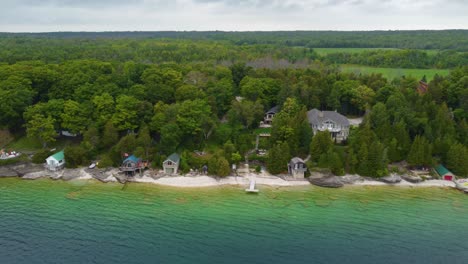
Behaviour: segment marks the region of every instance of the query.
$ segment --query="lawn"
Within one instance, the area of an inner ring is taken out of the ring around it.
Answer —
[[[367,51],[388,50],[396,50],[396,48],[314,48],[313,50],[319,54],[319,55],[324,56],[335,53],[359,53]],[[421,50],[432,56],[436,54],[440,51],[435,49],[433,50]]]
[[[42,145],[37,139],[31,138],[25,137],[27,136],[23,136],[7,145],[6,148],[8,150],[14,150],[19,152],[28,153],[33,153],[42,149]],[[77,144],[77,139],[70,139],[61,137],[56,140],[56,141],[49,144],[48,143],[48,148],[51,148],[62,149],[69,145],[73,144]]]
[[[420,79],[426,74],[427,81],[431,81],[436,73],[440,75],[445,76],[449,74],[449,69],[414,69],[392,68],[382,68],[366,66],[356,65],[340,65],[342,72],[350,72],[358,74],[361,73],[363,74],[380,73],[386,78],[391,79],[397,78],[402,76],[413,77]]]
[[[319,55],[324,56],[329,54],[338,53],[359,53],[367,51],[384,50],[395,50],[395,48],[313,48],[313,50],[319,54]]]

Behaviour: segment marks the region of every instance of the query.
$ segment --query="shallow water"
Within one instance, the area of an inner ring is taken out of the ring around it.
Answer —
[[[130,184],[124,187],[119,184],[104,184],[93,181],[77,181],[67,182],[46,180],[26,181],[14,178],[0,180],[0,263],[468,263],[468,196],[454,190],[437,188],[367,187],[348,187],[341,189],[325,189],[311,186],[290,188],[260,187],[259,195],[246,195],[241,187],[227,187],[184,189],[163,187],[143,184]]]

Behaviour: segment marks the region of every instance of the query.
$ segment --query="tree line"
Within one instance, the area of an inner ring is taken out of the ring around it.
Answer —
[[[240,161],[254,149],[256,131],[265,111],[277,104],[281,109],[274,119],[270,138],[262,143],[268,150],[267,158],[252,155],[248,158],[263,162],[273,174],[287,171],[286,163],[293,156],[305,157],[311,155],[310,169],[325,168],[338,175],[350,173],[376,177],[388,174],[388,164],[406,160],[411,167],[425,167],[441,162],[458,175],[467,175],[468,93],[468,66],[454,68],[447,77],[436,76],[429,84],[428,92],[422,95],[417,92],[419,79],[404,77],[388,80],[379,74],[361,75],[340,72],[334,67],[318,62],[302,68],[253,68],[244,63],[222,65],[209,62],[148,64],[130,60],[124,62],[93,60],[68,60],[58,63],[27,61],[0,65],[0,125],[17,135],[25,134],[42,142],[46,146],[57,139],[59,130],[79,134],[79,143],[67,147],[65,151],[68,166],[80,166],[95,158],[101,159],[101,166],[119,166],[123,153],[133,153],[160,166],[162,160],[173,152],[182,153],[182,172],[209,164],[211,174],[222,175],[229,173],[229,165]],[[351,130],[348,140],[342,144],[335,144],[327,133],[313,134],[305,113],[312,108],[337,111],[345,115],[364,116],[363,124]],[[204,149],[208,150],[206,155],[193,154]]]

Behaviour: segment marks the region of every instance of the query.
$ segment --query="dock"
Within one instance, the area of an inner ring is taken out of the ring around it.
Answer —
[[[248,193],[257,193],[260,191],[257,189],[255,189],[256,180],[256,176],[254,175],[250,177],[250,184],[248,189],[246,189],[244,190]]]

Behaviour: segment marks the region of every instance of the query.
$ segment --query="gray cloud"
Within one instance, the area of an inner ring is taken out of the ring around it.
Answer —
[[[79,30],[92,31],[117,30],[329,30],[420,29],[468,28],[468,21],[465,17],[468,12],[468,3],[464,0],[267,0],[91,0],[0,0],[0,31],[75,31]]]

